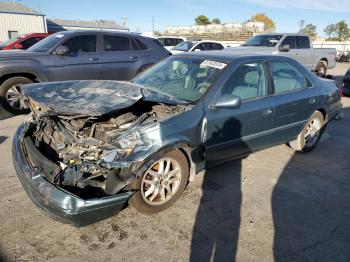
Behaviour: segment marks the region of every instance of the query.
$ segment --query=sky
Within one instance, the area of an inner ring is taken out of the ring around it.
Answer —
[[[18,2],[39,10],[49,18],[75,19],[82,20],[105,20],[109,19],[121,23],[122,17],[127,16],[130,30],[139,32],[152,31],[152,17],[154,17],[155,30],[164,31],[167,26],[188,26],[194,24],[194,17],[202,14],[207,16],[211,19],[218,18],[223,22],[236,22],[241,23],[247,20],[257,12],[263,12],[275,21],[276,25],[276,32],[297,32],[299,28],[298,23],[301,19],[305,20],[306,24],[311,23],[315,24],[319,35],[324,36],[323,29],[329,24],[338,22],[344,20],[350,25],[350,0],[319,0],[315,1],[305,0],[186,0],[160,0],[156,1],[152,0],[82,0],[22,0]]]

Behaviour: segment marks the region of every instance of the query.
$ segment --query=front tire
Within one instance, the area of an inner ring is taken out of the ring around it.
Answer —
[[[147,164],[147,168],[134,184],[133,188],[138,191],[134,193],[130,200],[130,204],[140,212],[146,214],[156,213],[168,208],[178,200],[184,191],[189,179],[189,167],[187,159],[180,150],[176,149],[168,152],[158,159]]]
[[[311,116],[301,132],[299,133],[298,137],[294,140],[289,142],[289,146],[296,151],[301,152],[310,152],[315,148],[319,141],[325,128],[324,123],[324,118],[321,112],[317,111],[315,111]]]
[[[13,77],[6,80],[1,84],[0,89],[0,103],[3,108],[7,111],[13,114],[22,114],[29,113],[30,110],[24,105],[22,99],[21,101],[21,96],[20,91],[18,86],[22,84],[28,84],[33,83],[33,81],[25,77],[21,77],[17,76],[19,77]]]

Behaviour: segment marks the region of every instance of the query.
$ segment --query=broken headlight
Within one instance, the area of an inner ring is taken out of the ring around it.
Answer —
[[[159,124],[153,124],[146,127],[134,129],[127,132],[118,137],[114,144],[117,148],[111,152],[111,151],[105,153],[109,161],[105,162],[111,162],[112,155],[113,157],[118,159],[122,157],[126,157],[133,153],[147,150],[153,146],[153,145],[157,144],[161,141],[161,137],[160,133]],[[102,159],[107,160],[103,156]]]

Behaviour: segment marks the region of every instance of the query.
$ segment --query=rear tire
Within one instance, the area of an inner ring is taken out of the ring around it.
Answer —
[[[147,169],[141,175],[132,187],[137,190],[131,198],[129,202],[132,206],[140,212],[146,214],[156,213],[166,209],[176,202],[180,197],[185,189],[189,179],[189,167],[187,159],[180,150],[175,149],[165,154],[156,160],[146,164]]]
[[[326,77],[327,73],[327,63],[325,62],[319,62],[316,68],[317,75],[322,78]]]
[[[310,152],[315,148],[319,141],[325,129],[324,120],[324,118],[321,112],[317,111],[315,111],[311,116],[301,132],[299,133],[298,137],[294,140],[289,142],[289,146],[296,151],[301,152]]]
[[[13,114],[22,114],[29,113],[29,108],[25,108],[20,100],[20,91],[18,87],[18,85],[24,84],[28,84],[33,83],[33,81],[25,77],[17,76],[19,77],[13,77],[6,80],[1,84],[0,89],[0,103],[3,108],[7,111]]]

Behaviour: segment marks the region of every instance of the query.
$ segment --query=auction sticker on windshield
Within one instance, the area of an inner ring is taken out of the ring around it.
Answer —
[[[221,69],[225,68],[227,64],[222,62],[209,60],[204,60],[201,64],[202,66],[206,66],[216,68],[221,70]]]

